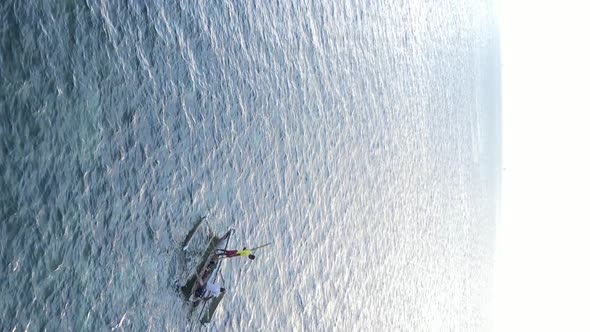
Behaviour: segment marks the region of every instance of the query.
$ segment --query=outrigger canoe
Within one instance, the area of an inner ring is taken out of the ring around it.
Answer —
[[[185,299],[193,303],[193,309],[198,306],[202,306],[199,315],[201,323],[205,324],[211,321],[213,315],[216,309],[224,295],[224,293],[215,298],[208,300],[195,296],[198,289],[209,282],[216,282],[221,273],[221,267],[223,260],[216,255],[216,250],[221,249],[227,249],[230,237],[234,230],[230,230],[220,237],[213,236],[210,241],[207,249],[203,258],[186,284],[181,289]]]

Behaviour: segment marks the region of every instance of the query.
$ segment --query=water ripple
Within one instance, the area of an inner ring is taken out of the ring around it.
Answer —
[[[250,246],[273,240],[273,248],[260,253],[255,262],[229,262],[224,276],[231,290],[218,311],[212,328],[235,330],[376,330],[388,327],[402,331],[427,330],[476,330],[489,328],[486,306],[493,241],[497,162],[484,163],[483,155],[497,155],[498,128],[493,125],[499,111],[485,102],[498,97],[497,83],[484,80],[498,70],[494,14],[484,4],[455,0],[433,3],[395,2],[330,4],[318,2],[216,2],[106,1],[9,1],[0,5],[0,202],[1,295],[2,330],[192,330],[199,325],[175,290],[176,283],[186,279],[198,259],[179,251],[184,236],[204,213],[217,232],[236,228],[235,246]],[[192,254],[206,246],[205,226],[196,237]]]

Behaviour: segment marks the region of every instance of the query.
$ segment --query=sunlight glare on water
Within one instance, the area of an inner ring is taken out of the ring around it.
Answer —
[[[454,0],[439,2],[297,2],[287,3],[159,1],[64,1],[9,1],[0,7],[0,152],[2,281],[0,291],[1,330],[192,330],[200,325],[174,289],[195,265],[196,258],[179,255],[184,237],[203,214],[217,234],[234,227],[233,245],[240,247],[274,242],[253,261],[230,260],[225,265],[224,276],[228,291],[210,326],[220,330],[440,330],[469,331],[490,329],[488,313],[499,164],[499,89],[497,37],[494,14],[489,3]],[[195,245],[206,245],[206,231],[199,229]]]

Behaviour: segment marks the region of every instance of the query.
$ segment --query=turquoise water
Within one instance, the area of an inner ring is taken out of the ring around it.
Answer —
[[[204,214],[216,234],[235,228],[234,246],[253,246],[273,241],[254,262],[230,261],[223,272],[229,289],[210,328],[222,330],[456,330],[470,331],[490,329],[489,309],[494,231],[498,197],[500,136],[498,37],[492,3],[454,0],[439,2],[289,2],[97,1],[8,1],[0,5],[0,166],[1,330],[191,330],[199,325],[175,290],[192,266],[195,257],[180,258],[179,249],[190,227]],[[197,244],[203,242],[205,231],[198,231]]]

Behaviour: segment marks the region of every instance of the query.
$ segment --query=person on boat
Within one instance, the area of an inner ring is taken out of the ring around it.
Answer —
[[[214,297],[218,297],[225,292],[225,288],[222,287],[218,284],[211,282],[207,282],[205,285],[200,287],[196,289],[195,294],[196,297],[206,301]]]
[[[217,256],[222,258],[241,257],[247,257],[251,260],[255,260],[255,255],[251,254],[253,252],[245,247],[241,250],[233,250],[217,249],[216,252]]]

